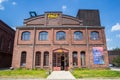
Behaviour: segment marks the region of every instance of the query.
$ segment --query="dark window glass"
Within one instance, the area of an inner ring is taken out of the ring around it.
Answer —
[[[22,40],[26,41],[29,40],[30,40],[30,32],[23,32],[22,35]]]
[[[83,50],[81,53],[81,66],[84,67],[85,67],[86,63],[85,58],[85,52]]]
[[[66,33],[62,31],[60,31],[56,33],[56,40],[65,40],[66,38]]]
[[[12,50],[11,49],[11,41],[10,39],[8,46],[8,51]]]
[[[21,66],[24,67],[26,66],[26,52],[22,52],[21,55]]]
[[[3,50],[4,44],[4,40],[3,36],[0,40],[1,40],[0,43],[0,50]]]
[[[0,37],[0,49],[1,51],[2,41],[2,37]]]
[[[44,52],[44,66],[49,66],[49,53],[48,52]]]
[[[74,40],[82,40],[83,38],[83,33],[79,31],[75,31],[77,32],[74,32]]]
[[[99,38],[99,32],[93,31],[93,33],[92,31],[90,35],[92,36],[90,36],[91,40],[98,40]]]
[[[73,60],[73,66],[77,66],[78,64],[78,59],[77,55],[78,57],[77,52],[73,52],[73,56],[72,54]]]
[[[36,52],[35,63],[36,66],[40,66],[41,60],[41,53],[40,52]]]
[[[45,32],[40,32],[39,35],[39,40],[48,40],[48,32],[43,31]]]

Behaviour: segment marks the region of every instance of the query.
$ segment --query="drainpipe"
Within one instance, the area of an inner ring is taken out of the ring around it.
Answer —
[[[88,34],[88,30],[86,25],[86,44],[87,42],[86,46],[87,44],[88,56],[88,66],[90,69],[90,55],[89,44],[88,39],[89,41]]]
[[[34,58],[35,46],[36,34],[35,25],[34,28],[34,37],[33,41],[34,39],[33,44],[33,48],[32,61],[32,70],[34,67]]]

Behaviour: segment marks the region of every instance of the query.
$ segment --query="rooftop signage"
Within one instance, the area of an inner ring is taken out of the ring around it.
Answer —
[[[48,16],[46,17],[50,18],[55,19],[53,18],[58,18],[59,14],[55,13],[50,13],[46,15]]]

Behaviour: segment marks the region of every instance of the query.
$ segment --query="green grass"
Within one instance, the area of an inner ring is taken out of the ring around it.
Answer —
[[[77,69],[73,70],[72,74],[77,78],[120,78],[120,71],[112,71],[108,69]]]
[[[47,73],[46,75],[47,71],[42,69],[38,70],[32,70],[22,69],[19,69],[15,70],[1,70],[0,73],[0,78],[45,78],[49,75]]]

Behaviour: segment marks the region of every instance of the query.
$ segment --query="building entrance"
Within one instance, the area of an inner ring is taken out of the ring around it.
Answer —
[[[53,70],[59,71],[62,70],[68,70],[69,64],[69,62],[68,53],[62,52],[57,52],[53,53]]]
[[[64,55],[62,55],[61,58],[61,70],[64,70],[65,64]]]

